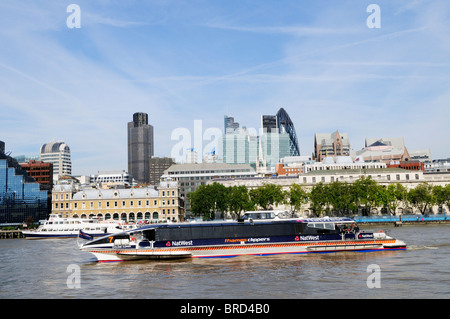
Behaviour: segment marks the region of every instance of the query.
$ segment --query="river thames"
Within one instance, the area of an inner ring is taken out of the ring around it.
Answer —
[[[223,259],[194,259],[175,261],[149,261],[110,263],[97,263],[89,253],[77,250],[76,239],[29,240],[21,239],[0,239],[0,299],[44,298],[93,298],[108,299],[112,298],[129,299],[139,298],[158,299],[221,299],[225,298],[268,299],[310,299],[335,298],[356,299],[379,298],[419,298],[448,299],[450,295],[450,224],[428,225],[406,225],[396,228],[386,225],[362,227],[363,230],[384,230],[390,235],[406,242],[408,250],[372,252],[352,252],[319,254],[262,256],[246,256]]]

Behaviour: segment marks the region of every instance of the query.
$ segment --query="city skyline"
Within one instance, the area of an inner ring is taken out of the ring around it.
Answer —
[[[337,3],[325,1],[285,1],[282,5],[274,1],[255,2],[247,1],[208,2],[200,1],[130,2],[122,3],[75,1],[80,9],[80,28],[68,28],[68,3],[6,0],[0,3],[0,39],[4,45],[0,55],[0,138],[12,156],[38,153],[41,146],[48,141],[63,140],[70,146],[74,175],[91,174],[101,170],[127,169],[127,135],[126,124],[134,112],[145,112],[154,128],[154,156],[171,156],[171,148],[178,142],[170,138],[175,128],[185,128],[194,133],[194,120],[202,120],[204,130],[211,127],[223,130],[224,115],[232,116],[242,126],[259,129],[262,114],[273,114],[282,107],[287,111],[295,127],[301,155],[313,154],[315,133],[347,132],[353,149],[363,149],[365,138],[403,137],[409,150],[430,149],[433,159],[449,157],[450,87],[450,46],[449,23],[450,3],[443,1],[341,1]],[[381,28],[369,28],[367,20],[371,14],[366,8],[375,2],[381,10]]]

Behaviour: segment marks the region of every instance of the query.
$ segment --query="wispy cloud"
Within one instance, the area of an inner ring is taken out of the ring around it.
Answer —
[[[211,23],[203,25],[203,26],[211,28],[234,31],[257,33],[268,34],[280,34],[296,36],[315,36],[332,35],[347,34],[356,33],[355,28],[344,29],[334,28],[313,27],[301,26],[246,26],[230,25],[215,23],[217,24]]]

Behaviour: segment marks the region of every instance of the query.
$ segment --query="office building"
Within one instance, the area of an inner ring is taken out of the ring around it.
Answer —
[[[35,181],[41,184],[41,189],[51,190],[53,186],[53,164],[40,161],[31,160],[27,163],[20,163],[21,167],[26,170],[29,176],[35,179]]]
[[[275,115],[261,115],[261,127],[264,133],[266,132],[270,132],[274,133],[278,131],[277,118]]]
[[[133,114],[133,121],[128,123],[128,171],[137,182],[141,184],[147,184],[150,182],[149,167],[149,159],[153,156],[154,152],[153,130],[153,126],[148,124],[148,114],[139,112]]]
[[[227,164],[251,164],[254,166],[258,161],[258,157],[259,137],[255,135],[250,134],[248,130],[244,128],[240,128],[235,131],[231,133],[224,134],[222,137],[222,150],[223,162]]]
[[[392,162],[402,162],[411,160],[409,153],[405,145],[403,137],[399,137],[397,138],[382,138],[376,139],[370,138],[366,138],[365,142],[365,146],[362,150],[356,151],[356,156],[362,158],[367,162],[384,162],[389,165]]]
[[[281,108],[276,115],[261,115],[261,133],[258,137],[255,131],[248,130],[244,127],[241,128],[237,127],[232,130],[228,128],[227,124],[225,125],[226,131],[222,138],[222,146],[223,162],[229,164],[249,164],[255,167],[263,167],[263,171],[267,168],[274,168],[281,158],[288,156],[299,156],[300,154],[297,138],[294,126],[289,116],[285,110]]]
[[[40,159],[42,162],[51,163],[53,164],[53,180],[56,181],[60,176],[72,174],[72,167],[70,149],[68,145],[63,141],[53,142],[47,143],[42,146],[40,150]]]
[[[158,185],[165,170],[167,170],[171,165],[175,164],[175,162],[172,158],[168,157],[152,157],[149,161],[150,168],[149,169],[150,179],[149,181],[150,185]]]
[[[237,129],[239,128],[239,124],[238,122],[234,122],[234,118],[225,115],[224,118],[224,130],[225,134],[232,133]]]
[[[27,218],[31,218],[35,222],[47,218],[49,211],[49,204],[48,191],[41,189],[40,184],[36,182],[33,178],[29,177],[26,171],[20,166],[16,160],[11,157],[6,155],[4,151],[4,143],[0,143],[0,223],[23,223]]]
[[[326,157],[346,156],[350,156],[350,145],[349,138],[347,133],[341,133],[340,134],[338,130],[332,133],[316,133],[314,137],[314,150],[313,159],[320,162]]]
[[[106,189],[109,188],[126,188],[131,186],[132,182],[129,173],[123,170],[116,170],[112,171],[99,171],[97,175],[91,175],[90,184],[96,185],[98,187]]]

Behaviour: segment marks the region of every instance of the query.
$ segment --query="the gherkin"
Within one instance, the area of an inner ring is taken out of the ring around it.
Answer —
[[[294,126],[289,116],[286,111],[282,108],[280,108],[276,115],[277,119],[277,124],[279,133],[286,133],[289,135],[290,155],[291,156],[300,156],[300,149],[299,149],[297,137]]]

